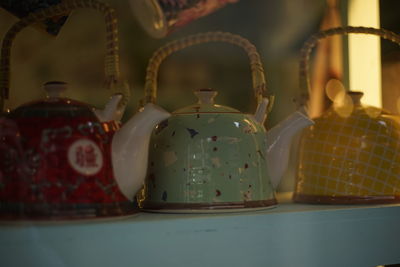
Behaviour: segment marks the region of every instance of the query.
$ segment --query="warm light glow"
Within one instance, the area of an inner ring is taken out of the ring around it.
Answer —
[[[327,84],[325,89],[327,97],[333,102],[337,102],[339,100],[338,98],[346,92],[346,91],[343,84],[340,80],[336,79],[330,79]]]
[[[344,86],[340,80],[334,79],[330,79],[332,80],[329,80],[326,86],[325,90],[328,97],[333,103],[334,110],[335,110],[338,115],[345,118],[350,116],[353,111],[354,107],[354,104],[352,98],[347,94],[345,89]]]
[[[349,74],[350,90],[364,92],[362,103],[378,107],[382,107],[381,80],[381,68],[380,45],[380,38],[376,36],[355,34],[349,34]],[[380,27],[379,12],[379,0],[350,0],[349,3],[348,24],[352,26],[364,26],[378,28]]]
[[[109,132],[110,130],[110,129],[109,125],[105,124],[103,124],[103,127],[105,132]]]

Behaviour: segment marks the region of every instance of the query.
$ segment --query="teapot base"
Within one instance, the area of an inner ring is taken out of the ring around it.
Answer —
[[[193,203],[168,203],[146,202],[142,202],[142,210],[146,212],[163,213],[204,213],[202,214],[211,213],[225,213],[246,212],[257,211],[261,210],[270,209],[276,207],[277,203],[276,199],[272,199],[268,200],[249,201],[243,202],[235,202]]]
[[[18,203],[4,202],[0,203],[0,220],[74,220],[96,218],[100,218],[116,216],[121,216],[134,214],[140,212],[136,204],[132,202],[126,201],[127,202],[109,203],[56,203]]]
[[[400,203],[400,196],[390,195],[381,195],[359,196],[348,196],[342,195],[338,196],[320,195],[310,195],[304,194],[294,193],[293,197],[293,201],[298,203],[315,204],[324,204],[343,205],[362,204],[360,205],[367,204],[393,204]]]

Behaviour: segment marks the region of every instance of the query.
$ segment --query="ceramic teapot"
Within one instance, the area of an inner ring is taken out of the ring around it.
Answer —
[[[135,194],[141,187],[145,176],[149,139],[152,130],[157,123],[169,116],[167,112],[152,104],[145,106],[142,111],[131,118],[120,128],[119,120],[127,99],[120,93],[127,92],[128,88],[118,89],[125,84],[119,79],[118,62],[118,50],[116,20],[113,9],[107,5],[93,1],[65,1],[64,3],[31,15],[16,23],[7,33],[3,41],[2,56],[1,89],[4,97],[8,96],[11,45],[17,33],[25,27],[34,22],[73,8],[93,7],[103,12],[106,18],[107,34],[106,80],[107,88],[112,89],[112,96],[104,110],[95,110],[89,105],[61,96],[68,86],[63,82],[49,82],[43,86],[49,95],[44,99],[31,102],[18,107],[12,111],[2,112],[0,120],[0,218],[75,218],[120,215],[129,214],[138,210],[132,202]]]
[[[148,173],[140,205],[143,209],[161,212],[217,212],[259,209],[275,206],[276,202],[272,183],[277,184],[287,162],[288,152],[292,136],[304,127],[310,125],[311,120],[298,111],[288,119],[267,133],[263,125],[272,102],[272,97],[266,97],[266,86],[263,69],[257,49],[247,40],[237,35],[220,32],[210,32],[190,36],[167,44],[156,51],[149,63],[146,80],[145,93],[145,102],[155,103],[157,74],[159,66],[164,58],[177,50],[194,45],[214,41],[231,43],[244,49],[249,56],[252,74],[253,88],[258,104],[255,114],[245,114],[233,108],[216,104],[214,100],[218,91],[211,89],[196,90],[197,103],[173,112],[171,117],[157,126],[151,137],[149,165]]]
[[[297,202],[316,203],[351,204],[387,203],[400,202],[400,186],[399,182],[400,168],[400,117],[392,115],[380,108],[363,105],[361,100],[362,92],[347,91],[337,82],[331,81],[328,86],[327,91],[336,96],[334,104],[320,117],[315,120],[315,124],[304,131],[300,143],[299,161],[294,199]],[[349,26],[341,28],[335,28],[320,32],[310,37],[303,47],[300,68],[301,85],[306,91],[310,88],[307,70],[309,54],[319,40],[332,35],[356,33],[373,34],[400,44],[400,36],[392,32],[382,29]]]
[[[140,24],[149,35],[155,38],[163,38],[190,23],[198,19],[208,15],[229,4],[237,3],[240,0],[193,0],[189,1],[183,0],[172,0],[167,1],[163,0],[130,0],[131,7],[134,14]]]

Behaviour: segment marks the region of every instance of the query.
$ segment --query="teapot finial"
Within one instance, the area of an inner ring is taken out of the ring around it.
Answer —
[[[198,98],[198,104],[214,104],[214,99],[217,95],[218,93],[215,89],[207,88],[202,88],[204,89],[199,89],[194,92],[194,93]]]
[[[68,84],[66,82],[58,81],[49,81],[51,82],[46,82],[43,86],[44,89],[47,93],[47,97],[53,99],[62,97],[63,92],[67,90],[67,88]]]
[[[354,104],[359,105],[361,104],[361,98],[363,97],[364,93],[360,91],[349,91],[348,94],[351,98]]]

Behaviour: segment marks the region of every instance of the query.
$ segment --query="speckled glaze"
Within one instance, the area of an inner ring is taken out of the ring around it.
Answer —
[[[144,94],[141,104],[157,102],[157,78],[160,65],[167,56],[184,48],[210,42],[223,42],[236,45],[247,53],[250,63],[253,90],[257,103],[257,107],[253,115],[244,114],[233,108],[214,104],[214,98],[218,93],[212,89],[201,89],[194,92],[198,98],[197,103],[173,112],[172,116],[157,126],[151,137],[149,165],[144,188],[138,196],[140,207],[146,210],[161,212],[195,213],[224,212],[264,209],[275,205],[274,187],[278,182],[282,172],[286,166],[292,137],[297,132],[312,122],[299,112],[297,112],[266,133],[264,122],[274,102],[274,97],[268,94],[262,62],[255,46],[243,37],[226,32],[207,32],[188,36],[169,42],[154,52],[148,64]],[[267,167],[267,162],[273,163]]]
[[[265,154],[266,140],[266,132],[264,126],[255,121],[252,115],[243,114],[236,110],[231,108],[210,103],[203,103],[199,103],[177,111],[167,120],[158,125],[153,133],[150,148],[150,154],[148,174],[145,185],[144,198],[140,204],[146,209],[208,209],[253,207],[268,206],[275,203],[274,192],[269,179]]]

